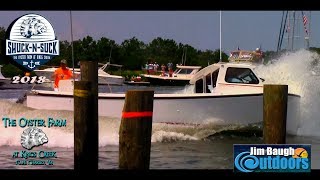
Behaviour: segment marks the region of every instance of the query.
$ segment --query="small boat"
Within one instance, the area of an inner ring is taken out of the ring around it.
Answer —
[[[176,65],[177,70],[176,68],[171,77],[168,73],[166,73],[163,75],[141,74],[146,80],[146,81],[150,82],[150,85],[167,86],[183,86],[187,85],[192,78],[201,68],[201,66],[192,66]]]
[[[100,64],[99,62],[99,65],[103,65],[98,69],[98,83],[102,85],[122,85],[124,81],[124,77],[116,75],[112,75],[106,72],[107,67],[110,66],[114,66],[121,67],[121,65],[110,64],[109,62],[105,64]],[[38,76],[45,76],[48,80],[52,79],[51,77],[54,72],[57,68],[58,67],[51,67],[40,70],[34,70],[34,71],[37,75]],[[80,74],[80,68],[74,68],[75,75],[76,74]]]
[[[150,84],[150,82],[146,82],[141,80],[143,79],[139,76],[135,77],[136,76],[133,76],[130,81],[124,81],[124,84],[136,86],[149,86]]]
[[[229,58],[228,57],[229,62],[245,62],[258,63],[262,63],[264,62],[263,53],[260,48],[256,48],[256,50],[255,51],[241,50],[238,47],[238,50],[234,51],[231,52]]]
[[[263,80],[257,76],[254,70],[255,66],[253,64],[239,63],[221,63],[223,62],[210,65],[204,68],[195,74],[190,81],[191,87],[193,87],[193,93],[185,94],[154,94],[153,122],[158,123],[162,123],[187,125],[196,125],[210,123],[228,125],[236,124],[237,125],[246,125],[250,124],[261,123],[263,119]],[[61,80],[59,87],[61,87],[58,92],[53,91],[35,90],[30,91],[26,96],[26,106],[37,109],[58,110],[66,110],[73,111],[74,106],[73,101],[73,84],[72,80]],[[120,119],[121,117],[125,100],[125,94],[111,93],[99,93],[98,98],[98,110],[99,116],[106,116]],[[287,130],[288,134],[296,134],[298,130],[300,119],[300,115],[299,111],[300,105],[300,96],[296,94],[288,94],[287,124]]]
[[[98,70],[98,84],[103,85],[123,85],[123,83],[125,79],[124,77],[116,75],[112,75],[106,72],[108,66],[113,66],[121,68],[123,66],[121,65],[116,64],[112,64],[109,62],[105,64],[98,64],[102,65]]]

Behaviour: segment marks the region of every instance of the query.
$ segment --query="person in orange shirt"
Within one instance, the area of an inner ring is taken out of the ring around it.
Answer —
[[[55,70],[54,75],[53,73],[52,78],[54,78],[54,90],[57,91],[58,91],[59,83],[60,80],[64,80],[73,78],[73,74],[71,70],[68,68],[67,67],[67,61],[64,59],[62,59],[60,63],[60,67],[59,68]]]

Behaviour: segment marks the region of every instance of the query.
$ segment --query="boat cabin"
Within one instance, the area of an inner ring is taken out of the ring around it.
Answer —
[[[231,94],[244,94],[257,93],[261,93],[263,89],[263,79],[259,78],[254,71],[254,67],[256,67],[251,64],[235,63],[219,63],[213,64],[201,70],[190,80],[190,84],[194,84],[195,86],[194,93],[213,93],[218,95]]]

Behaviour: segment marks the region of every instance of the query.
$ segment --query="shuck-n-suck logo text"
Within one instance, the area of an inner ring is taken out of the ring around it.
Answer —
[[[18,18],[12,22],[7,31],[6,38],[6,55],[10,57],[16,65],[22,69],[29,71],[29,72],[35,70],[39,66],[45,64],[55,56],[59,55],[59,42],[56,37],[52,25],[43,17],[39,15],[35,14],[27,14]]]
[[[248,145],[238,144],[234,144],[234,172],[242,172],[246,173],[255,172],[311,172],[311,145],[301,144],[258,144],[256,145],[252,144]]]

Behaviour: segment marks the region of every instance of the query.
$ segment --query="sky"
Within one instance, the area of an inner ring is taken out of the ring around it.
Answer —
[[[188,44],[199,50],[215,50],[220,48],[220,11],[72,11],[73,40],[77,40],[89,35],[97,40],[102,37],[106,37],[113,40],[119,44],[125,40],[135,37],[147,44],[157,37],[174,40],[178,43]],[[276,51],[282,16],[282,11],[221,11],[221,46],[223,51],[228,53],[239,46],[240,49],[253,50],[261,46],[263,51],[271,50]],[[47,19],[52,25],[59,40],[66,40],[71,41],[71,30],[70,11],[0,11],[0,27],[8,27],[13,20],[25,14],[34,13],[41,15]],[[316,20],[320,18],[320,11],[313,11],[310,19],[311,25],[310,46],[315,47],[320,47],[320,35],[317,33],[320,29],[320,21]],[[302,38],[295,38],[295,48],[304,47],[304,33],[301,15],[301,11],[297,11],[300,18],[298,28],[296,28],[297,35]],[[286,47],[286,42],[283,46]]]

